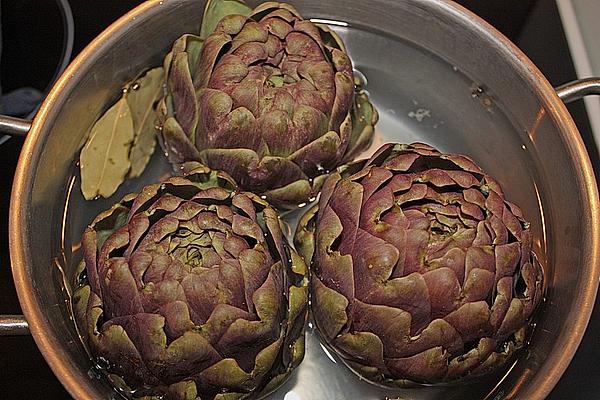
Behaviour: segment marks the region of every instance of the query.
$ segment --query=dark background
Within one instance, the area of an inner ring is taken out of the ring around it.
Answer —
[[[62,50],[62,26],[60,13],[53,0],[2,0],[1,7],[2,37],[1,84],[4,93],[23,86],[32,86],[44,92],[52,78]],[[492,24],[520,47],[536,63],[552,84],[556,86],[576,78],[560,19],[554,0],[462,0],[458,1]],[[0,399],[12,400],[23,399],[68,399],[69,396],[52,373],[30,337],[1,337],[0,342]],[[549,400],[570,399],[600,399],[600,339],[600,312],[596,312],[575,358],[551,395]],[[22,143],[22,139],[12,139],[0,147],[0,314],[21,314],[9,267],[7,222],[13,173]],[[139,0],[70,0],[75,20],[75,55],[112,22],[143,1]],[[597,176],[600,176],[600,163],[582,102],[568,105],[587,145]]]

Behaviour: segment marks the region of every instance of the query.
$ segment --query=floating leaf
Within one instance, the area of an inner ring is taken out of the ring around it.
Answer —
[[[206,39],[216,29],[217,25],[223,17],[230,15],[237,14],[248,16],[252,13],[252,9],[241,0],[208,0],[205,10],[201,27],[200,36],[202,39]]]
[[[141,175],[150,159],[155,149],[156,141],[156,116],[154,104],[161,98],[164,80],[163,68],[159,67],[148,71],[145,75],[131,84],[125,97],[130,108],[133,121],[134,133],[134,139],[130,154],[131,169],[129,172],[129,177],[137,177]]]
[[[80,159],[81,177],[82,181],[81,187],[84,196],[88,201],[99,196],[108,197],[112,195],[123,181],[131,166],[129,157],[131,145],[134,138],[134,131],[132,115],[127,100],[123,97],[109,109],[94,125],[91,130],[89,139],[81,152]]]

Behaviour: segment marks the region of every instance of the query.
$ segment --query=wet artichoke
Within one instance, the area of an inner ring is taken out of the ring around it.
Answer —
[[[532,251],[531,232],[518,207],[506,200],[498,183],[465,156],[443,154],[424,144],[394,145],[383,146],[371,159],[339,169],[325,181],[319,204],[302,218],[296,234],[296,247],[311,264],[312,311],[317,325],[325,341],[357,372],[369,380],[391,386],[452,381],[492,371],[511,359],[526,342],[528,323],[542,296],[543,270]]]
[[[74,295],[74,313],[81,333],[93,356],[105,367],[115,383],[123,379],[127,386],[136,390],[136,396],[144,395],[176,400],[191,399],[255,399],[275,389],[302,360],[304,353],[304,326],[307,310],[306,266],[284,239],[276,212],[264,201],[253,194],[233,191],[233,181],[226,175],[197,165],[186,177],[173,177],[163,183],[147,186],[138,194],[128,196],[109,210],[99,215],[85,231],[82,241],[84,259],[83,282]]]
[[[159,107],[161,126],[161,142],[171,161],[176,164],[195,159],[212,168],[226,171],[237,181],[240,187],[267,198],[273,205],[284,208],[306,202],[317,194],[327,172],[352,159],[369,145],[378,116],[364,92],[356,90],[352,64],[340,39],[328,28],[303,19],[292,6],[281,3],[264,3],[253,11],[250,16],[230,15],[222,19],[213,33],[204,41],[194,35],[185,35],[176,42],[164,61],[168,93]]]

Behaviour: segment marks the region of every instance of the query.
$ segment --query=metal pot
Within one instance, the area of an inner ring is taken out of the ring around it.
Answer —
[[[547,267],[548,292],[528,352],[509,371],[468,385],[385,392],[389,398],[508,398],[537,399],[547,396],[568,365],[584,333],[595,300],[600,272],[600,209],[597,186],[587,153],[577,130],[563,103],[591,93],[600,94],[600,80],[582,81],[554,90],[527,57],[491,26],[458,5],[448,1],[404,0],[347,0],[341,8],[332,0],[293,0],[304,16],[314,17],[335,27],[345,40],[357,68],[368,77],[368,88],[382,115],[376,142],[424,141],[444,150],[469,154],[502,183],[510,200],[520,204],[532,225],[535,236],[534,247]],[[121,18],[94,40],[65,71],[43,104],[31,126],[21,121],[2,119],[0,129],[11,129],[13,133],[29,131],[17,168],[12,195],[10,217],[10,251],[15,284],[31,332],[52,370],[76,399],[112,398],[115,394],[105,382],[89,373],[92,364],[78,337],[69,315],[68,296],[62,273],[72,276],[79,234],[96,213],[106,208],[119,196],[159,177],[166,167],[159,154],[143,178],[130,182],[111,200],[84,203],[80,198],[75,163],[89,127],[118,95],[122,83],[135,77],[142,68],[158,65],[178,35],[198,30],[204,0],[149,0]],[[286,387],[300,399],[382,398],[366,384],[346,375],[344,366],[329,364],[316,339],[309,333],[307,358]],[[2,325],[4,331],[27,330],[27,323],[16,317]],[[281,390],[274,398],[283,398]]]

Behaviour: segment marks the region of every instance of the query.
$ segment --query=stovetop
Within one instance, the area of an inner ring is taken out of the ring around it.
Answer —
[[[20,0],[16,2],[2,2],[2,87],[4,92],[22,86],[30,85],[44,91],[53,74],[61,49],[56,21],[61,17],[52,0]],[[577,79],[554,0],[461,0],[460,2],[495,26],[517,44],[538,66],[554,86]],[[8,400],[25,399],[65,399],[70,397],[47,365],[31,337],[0,337],[0,398]],[[596,300],[596,310],[574,359],[548,399],[555,400],[571,398],[586,399],[600,399],[600,339],[600,300]],[[0,314],[21,314],[9,266],[7,220],[13,174],[23,140],[14,138],[0,146],[0,255]],[[74,48],[75,55],[109,24],[143,0],[70,0],[74,16],[76,30]],[[587,145],[597,176],[600,176],[600,162],[583,103],[579,102],[568,106]]]

